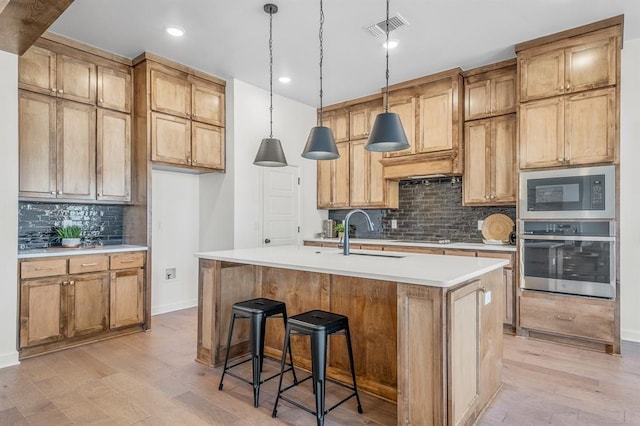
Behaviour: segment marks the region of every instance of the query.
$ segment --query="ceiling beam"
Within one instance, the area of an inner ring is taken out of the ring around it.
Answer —
[[[66,9],[74,0],[0,0],[0,49],[15,54],[22,55],[49,27]]]

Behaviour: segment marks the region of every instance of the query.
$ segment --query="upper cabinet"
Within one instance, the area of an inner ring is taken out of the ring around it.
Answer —
[[[527,42],[518,53],[518,71],[520,76],[519,143],[519,164],[521,169],[614,163],[618,162],[619,120],[619,89],[621,34],[621,23],[584,34],[578,34],[544,43]]]
[[[323,112],[322,123],[325,126],[330,128],[334,137],[335,142],[345,142],[350,140],[349,124],[350,118],[350,111],[346,108],[339,108],[337,109]],[[320,124],[320,116],[318,116],[318,124]]]
[[[146,134],[151,143],[151,161],[162,166],[176,166],[200,172],[225,171],[225,82],[214,77],[205,75],[183,66],[149,54],[144,54],[136,59],[136,104],[142,112],[136,126],[140,125],[139,134]]]
[[[330,209],[347,208],[350,206],[349,201],[350,177],[350,142],[336,142],[337,149],[340,157],[333,160],[317,160],[317,207],[323,209]]]
[[[388,179],[400,179],[432,174],[461,174],[463,166],[462,155],[463,109],[462,94],[462,77],[458,68],[445,72],[395,85],[390,88],[389,99],[390,110],[399,114],[403,127],[411,145],[409,149],[392,153],[385,153],[382,162],[384,169],[384,177]]]
[[[515,60],[512,60],[490,66],[485,72],[485,68],[481,68],[465,72],[464,84],[465,88],[465,121],[502,115],[516,112],[516,67]]]
[[[354,140],[368,138],[369,135],[375,121],[376,117],[379,113],[383,112],[383,108],[379,100],[372,102],[367,102],[351,107],[349,114],[350,119],[349,130],[350,140]]]
[[[130,198],[131,168],[131,137],[132,71],[125,59],[111,55],[107,58],[99,55],[99,51],[88,52],[47,39],[41,39],[19,59],[19,146],[19,194],[21,198],[60,199],[67,201],[91,201],[128,202]]]

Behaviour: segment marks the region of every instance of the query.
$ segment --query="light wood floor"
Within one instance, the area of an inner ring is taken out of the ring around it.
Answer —
[[[18,366],[0,369],[0,425],[62,425],[66,424],[133,425],[309,425],[315,422],[311,415],[284,402],[280,404],[277,420],[270,418],[277,380],[263,384],[259,409],[252,406],[251,387],[227,375],[223,391],[218,391],[219,371],[195,363],[196,310],[190,309],[153,317],[153,332],[136,334],[26,360]],[[640,345],[623,343],[623,356],[619,357],[505,335],[503,388],[479,421],[479,425],[529,425],[546,424],[579,425],[640,424]],[[395,425],[395,405],[364,394],[362,400],[364,415],[357,414],[354,401],[350,400],[327,416],[326,425]],[[310,401],[310,389],[298,393],[303,400]],[[273,371],[277,364],[266,361],[264,366]],[[338,390],[330,389],[329,394],[337,394]]]

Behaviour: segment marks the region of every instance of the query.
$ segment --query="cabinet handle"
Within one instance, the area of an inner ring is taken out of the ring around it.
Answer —
[[[42,271],[51,270],[54,268],[50,267],[36,267],[35,270],[38,271]]]
[[[569,84],[568,85],[567,83],[566,88],[568,91],[571,87],[571,85]]]
[[[558,158],[558,161],[563,162],[564,162],[564,158]]]
[[[69,282],[68,285],[72,285],[71,286],[75,285],[75,280],[74,282],[73,280]]]
[[[56,194],[56,191],[51,191],[51,194],[54,195]]]
[[[60,94],[64,93],[63,89],[58,89],[58,93],[62,93]]]
[[[558,315],[560,314],[556,315],[556,319],[567,321],[573,321],[574,319],[575,318],[569,315]]]
[[[102,197],[102,193],[98,193],[97,195],[98,197]]]
[[[56,88],[51,88],[52,93],[53,92],[56,92]]]
[[[58,195],[62,195],[62,191],[58,191],[57,193]]]
[[[63,287],[68,285],[69,283],[67,281],[63,281],[62,284]]]
[[[121,263],[132,263],[135,261],[132,259],[124,259],[119,262]]]
[[[479,290],[480,291],[484,293],[487,291],[486,287],[480,287]]]
[[[561,92],[563,91],[564,87],[562,84],[560,85],[558,90]]]
[[[99,103],[103,104],[102,103],[104,102],[103,99],[99,99]]]
[[[81,266],[84,267],[97,266],[97,263],[93,262],[95,263],[82,263]]]

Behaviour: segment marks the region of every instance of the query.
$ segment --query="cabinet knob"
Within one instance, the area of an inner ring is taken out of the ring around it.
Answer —
[[[99,99],[99,103],[103,104],[102,103],[104,102],[103,99]]]
[[[52,92],[56,92],[56,88],[53,88],[52,86],[51,90]]]
[[[571,85],[569,84],[568,85],[567,83],[566,88],[568,91],[571,87]]]
[[[102,197],[102,193],[98,193],[97,195],[98,197]]]
[[[61,94],[63,93],[63,89],[58,89],[58,93],[62,93]]]
[[[560,85],[558,90],[561,92],[563,91],[564,87],[564,85]]]
[[[561,157],[559,158],[558,159],[559,162],[564,162],[564,158]]]
[[[62,191],[58,191],[57,193],[58,195],[62,195]]]
[[[56,194],[56,191],[51,191],[51,194],[54,195]]]
[[[197,163],[197,160],[192,160],[192,163],[195,164]]]

